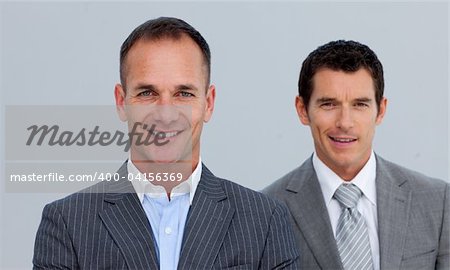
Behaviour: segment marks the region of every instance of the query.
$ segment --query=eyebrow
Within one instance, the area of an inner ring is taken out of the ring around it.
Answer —
[[[150,90],[154,90],[154,92],[157,88],[154,85],[150,84],[139,84],[133,89],[140,90],[145,89]]]
[[[331,102],[335,102],[338,100],[335,98],[323,97],[316,100],[316,103],[324,103]],[[357,98],[352,101],[358,102],[369,103],[373,100],[371,98],[363,97],[361,98]]]
[[[182,85],[177,85],[176,88],[178,91],[183,90],[189,90],[198,91],[197,87],[193,86],[195,85],[189,84],[180,84]]]
[[[365,97],[363,98],[359,98],[355,99],[356,102],[369,103],[373,100],[370,98]]]
[[[178,91],[183,90],[189,90],[198,91],[197,87],[196,87],[192,84],[181,84],[179,85],[178,85],[174,88]],[[138,84],[134,89],[138,90],[142,90],[143,89],[155,91],[158,89],[155,85],[151,84]]]
[[[338,101],[335,98],[323,97],[318,99],[317,98],[316,103],[322,103],[333,102]]]

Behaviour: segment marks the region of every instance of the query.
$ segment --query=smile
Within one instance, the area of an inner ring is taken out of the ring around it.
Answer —
[[[330,139],[335,142],[342,143],[350,143],[355,141],[358,139],[352,138],[342,138],[329,136]]]
[[[165,135],[164,138],[171,138],[176,136],[183,132],[183,130],[179,131],[163,131],[151,130],[147,130],[154,136],[162,136],[157,134],[163,134]]]

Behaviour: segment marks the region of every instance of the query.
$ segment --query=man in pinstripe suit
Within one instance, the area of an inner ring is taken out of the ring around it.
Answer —
[[[202,163],[200,157],[200,136],[203,124],[210,119],[214,107],[215,87],[209,83],[210,71],[210,53],[208,45],[199,32],[182,20],[174,18],[159,18],[145,22],[134,30],[122,45],[120,64],[121,83],[115,86],[116,106],[121,119],[128,122],[129,130],[135,130],[137,122],[137,132],[161,139],[160,143],[139,145],[131,132],[130,158],[118,171],[120,181],[105,181],[45,206],[36,238],[33,262],[34,269],[276,269],[298,269],[298,250],[283,206],[261,194],[215,176]]]

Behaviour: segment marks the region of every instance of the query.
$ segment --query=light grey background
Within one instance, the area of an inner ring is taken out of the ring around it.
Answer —
[[[260,189],[302,163],[312,153],[313,147],[309,129],[300,124],[293,106],[300,64],[308,53],[323,43],[337,39],[354,39],[369,45],[378,55],[384,65],[386,85],[385,93],[389,101],[388,111],[383,124],[376,130],[375,151],[388,159],[432,176],[448,180],[449,90],[449,52],[448,3],[391,2],[342,3],[282,2],[233,2],[229,3],[196,2],[170,3],[146,2],[13,3],[0,3],[0,81],[2,109],[1,126],[5,127],[3,105],[113,105],[113,88],[118,79],[118,57],[120,44],[136,26],[148,19],[160,16],[174,16],[182,18],[198,29],[209,43],[212,51],[212,80],[217,88],[216,106],[212,121],[205,126],[203,134],[202,159],[215,174],[255,189]],[[0,185],[2,191],[0,213],[0,269],[30,269],[34,238],[44,204],[59,198],[65,194],[13,194],[4,192],[4,185]],[[4,131],[1,135],[1,175],[4,175]],[[18,120],[28,116],[17,115]]]

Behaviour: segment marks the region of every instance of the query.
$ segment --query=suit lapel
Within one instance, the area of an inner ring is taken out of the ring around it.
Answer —
[[[235,211],[227,202],[225,193],[220,179],[216,178],[203,164],[202,170],[202,174],[188,217],[185,228],[183,239],[183,243],[178,266],[179,269],[212,269],[214,263],[221,246],[226,233]]]
[[[377,174],[376,178],[377,196],[378,226],[378,230],[380,246],[380,269],[399,269],[403,252],[406,230],[408,222],[411,198],[411,192],[401,187],[407,181],[398,176],[396,178],[388,168],[384,160],[377,156]]]
[[[286,198],[286,203],[293,217],[295,222],[302,233],[308,245],[321,268],[322,269],[336,269],[336,265],[342,269],[340,258],[331,226],[327,209],[323,200],[322,191],[312,164],[312,160],[308,159],[297,171],[297,174],[287,186],[288,195]]]
[[[106,204],[105,208],[99,212],[99,216],[123,255],[129,269],[159,269],[159,266],[154,243],[155,243],[151,228],[145,213],[131,183],[126,180],[121,180],[109,183],[109,189],[105,195],[104,200]],[[118,171],[119,175],[127,178],[126,162]]]

